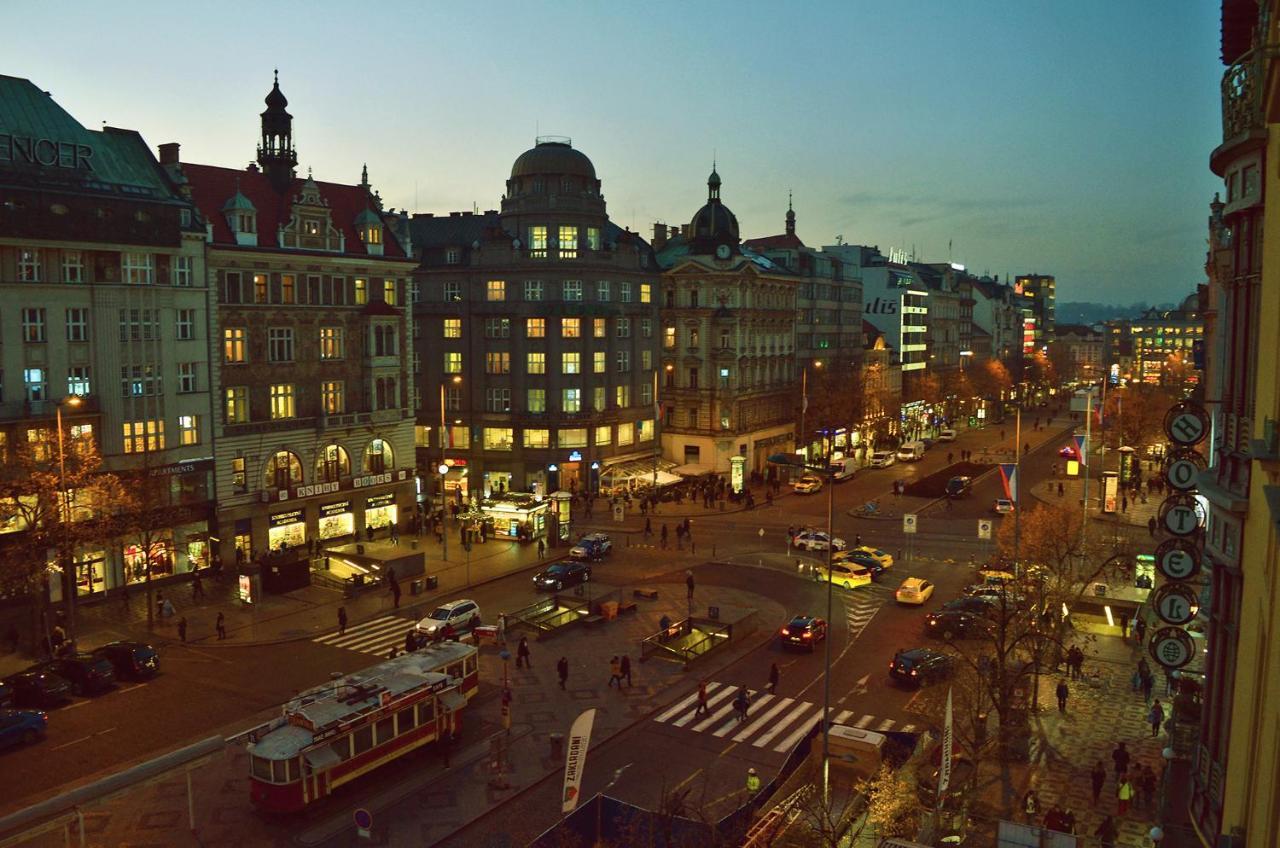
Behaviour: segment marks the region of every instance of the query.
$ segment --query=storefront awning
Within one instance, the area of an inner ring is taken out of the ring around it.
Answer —
[[[711,465],[696,463],[688,463],[690,464],[681,465],[671,469],[672,473],[683,476],[698,476],[713,473],[714,469]]]

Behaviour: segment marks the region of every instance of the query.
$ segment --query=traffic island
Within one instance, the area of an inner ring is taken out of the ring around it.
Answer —
[[[670,623],[664,628],[642,640],[640,661],[645,662],[652,658],[681,663],[686,670],[695,662],[723,650],[726,646],[755,632],[758,626],[758,610],[751,608],[727,607],[708,607],[708,617],[696,616]]]

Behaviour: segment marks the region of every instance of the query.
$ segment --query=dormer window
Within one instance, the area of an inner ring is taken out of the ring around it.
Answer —
[[[375,226],[371,226],[364,229],[362,235],[364,242],[368,245],[380,245],[382,242],[382,232],[381,227]]]
[[[249,212],[241,212],[236,215],[236,231],[239,233],[256,233],[256,215]]]

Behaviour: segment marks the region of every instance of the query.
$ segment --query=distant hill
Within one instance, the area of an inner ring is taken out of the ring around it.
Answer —
[[[1055,313],[1055,324],[1078,324],[1089,325],[1108,320],[1136,318],[1152,305],[1142,302],[1138,302],[1128,305],[1105,304],[1090,302],[1057,302]],[[1177,304],[1154,304],[1157,309],[1173,309]]]

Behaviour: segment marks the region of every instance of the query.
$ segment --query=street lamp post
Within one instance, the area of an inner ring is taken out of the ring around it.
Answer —
[[[65,455],[62,415],[62,408],[64,404],[73,408],[79,406],[83,399],[76,395],[69,395],[56,403],[55,409],[57,433],[59,468],[58,488],[59,492],[59,513],[60,535],[65,553],[68,534],[67,526],[70,522],[70,508],[66,488]],[[78,588],[78,576],[75,572],[74,551],[71,555],[63,554],[63,575],[66,593],[64,601],[67,612],[67,634],[69,639],[74,640],[75,632],[75,605]]]
[[[803,441],[803,454],[804,460],[808,461],[808,441],[806,429],[806,423],[808,401],[807,392],[807,381],[808,365],[806,364],[802,369],[802,405],[799,438]],[[823,364],[821,360],[814,360],[813,364],[815,369],[820,369]]]
[[[442,381],[440,388],[440,430],[441,462],[439,468],[440,475],[441,505],[442,509],[440,519],[442,531],[442,559],[447,562],[448,536],[448,528],[446,518],[445,487],[445,476],[448,470],[445,454],[447,441],[446,436],[446,381]],[[462,379],[460,375],[453,375],[451,382],[456,385],[460,383]]]

